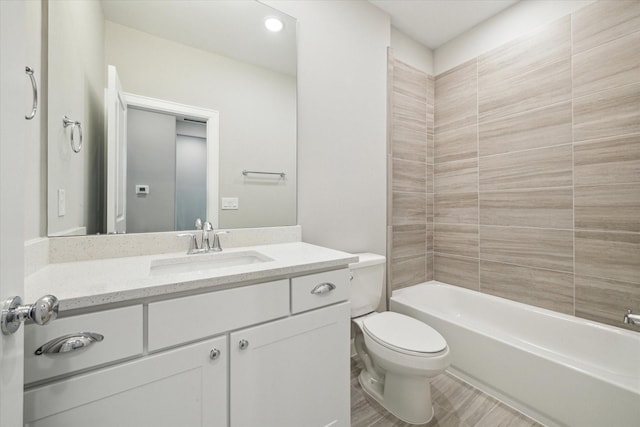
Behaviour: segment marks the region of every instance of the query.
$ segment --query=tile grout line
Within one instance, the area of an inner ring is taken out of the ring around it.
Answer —
[[[570,16],[570,48],[571,62],[570,60],[571,74],[571,139],[572,171],[572,226],[573,230],[572,235],[572,247],[573,251],[572,256],[573,257],[572,262],[572,287],[573,293],[572,297],[573,307],[573,316],[576,316],[576,261],[575,214],[575,155],[574,144],[575,140],[574,131],[575,122],[574,117],[574,56],[573,48],[574,42],[573,38],[574,26],[574,16],[573,12]]]
[[[478,260],[477,272],[478,280],[478,291],[482,292],[481,272],[480,233],[480,122],[479,99],[480,95],[479,78],[479,74],[478,57],[476,57],[476,157],[476,190],[477,198],[476,196],[477,208],[477,240],[478,248],[477,246]],[[435,246],[434,248],[434,254],[435,252]]]

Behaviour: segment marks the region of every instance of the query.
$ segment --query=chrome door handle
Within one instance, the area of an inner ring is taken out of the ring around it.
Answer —
[[[318,295],[326,294],[326,293],[330,292],[335,289],[336,289],[336,286],[332,283],[326,282],[317,285],[311,290],[311,294]]]
[[[35,351],[35,355],[68,353],[74,351],[87,347],[95,342],[99,342],[103,340],[104,336],[98,333],[86,332],[77,333],[65,335],[54,339],[44,344]]]
[[[25,66],[25,72],[30,78],[32,86],[33,96],[33,102],[31,114],[25,115],[25,119],[31,120],[35,117],[37,109],[38,103],[38,94],[36,81],[33,75],[34,73],[33,67]]]
[[[59,301],[54,295],[46,295],[37,300],[33,305],[22,305],[22,299],[17,296],[10,298],[4,302],[1,314],[0,326],[3,334],[8,335],[12,334],[18,330],[22,322],[29,319],[40,325],[44,325],[56,319],[58,314]]]

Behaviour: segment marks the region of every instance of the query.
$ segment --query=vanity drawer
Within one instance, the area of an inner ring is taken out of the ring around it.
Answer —
[[[30,324],[25,327],[25,348],[24,367],[25,374],[24,383],[28,384],[33,382],[122,359],[142,354],[143,348],[143,314],[142,305],[134,306],[92,313],[59,319],[45,326]],[[36,355],[35,351],[45,344],[62,336],[87,332],[100,334],[104,337],[102,341],[93,342],[85,347],[66,352]]]
[[[148,350],[152,351],[212,336],[235,329],[289,315],[289,284],[287,279],[254,285],[163,301],[149,304],[148,311]]]
[[[292,278],[291,281],[292,307],[292,313],[298,313],[342,301],[348,300],[350,295],[349,284],[349,269],[343,269]]]

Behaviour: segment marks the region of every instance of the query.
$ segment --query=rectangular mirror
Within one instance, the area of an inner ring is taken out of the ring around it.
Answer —
[[[48,236],[166,231],[192,229],[196,217],[211,221],[217,228],[233,228],[296,225],[296,20],[254,0],[182,1],[58,0],[48,2]],[[271,32],[265,26],[266,18],[277,18],[284,24],[281,32]],[[111,87],[110,69],[121,83],[118,90]],[[65,128],[62,117],[69,118]]]

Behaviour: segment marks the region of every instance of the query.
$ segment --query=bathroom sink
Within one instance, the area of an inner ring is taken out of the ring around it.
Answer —
[[[191,255],[175,258],[155,260],[151,262],[150,271],[150,275],[196,272],[229,267],[247,265],[272,261],[274,260],[256,251],[242,251],[244,252],[222,253],[215,253]]]

